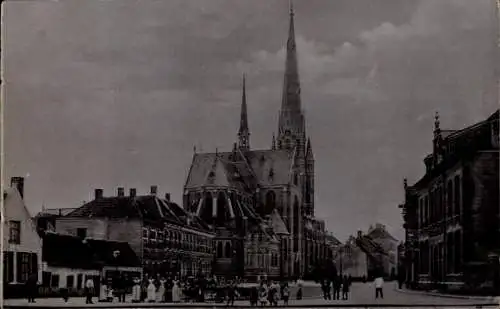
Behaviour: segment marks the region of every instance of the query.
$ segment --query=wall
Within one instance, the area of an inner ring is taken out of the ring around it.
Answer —
[[[67,234],[76,236],[77,228],[87,228],[87,238],[110,240],[113,241],[128,242],[131,247],[138,256],[138,257],[142,259],[142,223],[138,220],[127,220],[98,218],[82,218],[62,217],[57,219],[56,224],[56,229],[57,233]]]
[[[67,288],[67,276],[73,275],[74,281],[73,288],[76,289],[77,285],[78,274],[82,274],[82,279],[81,286],[84,287],[85,283],[86,276],[97,276],[101,274],[99,270],[80,269],[70,268],[49,266],[45,262],[42,268],[43,272],[49,272],[53,275],[59,275],[59,282],[58,286],[53,286],[53,288]],[[41,278],[40,281],[41,283]]]

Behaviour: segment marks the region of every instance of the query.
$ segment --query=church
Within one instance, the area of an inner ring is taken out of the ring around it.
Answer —
[[[294,11],[291,5],[281,109],[279,115],[277,137],[273,134],[269,149],[255,150],[251,148],[248,122],[245,77],[243,77],[240,126],[237,135],[237,141],[230,152],[194,153],[184,188],[183,203],[186,210],[202,218],[215,232],[214,246],[215,256],[212,267],[215,274],[239,276],[251,279],[266,277],[271,278],[287,278],[303,276],[314,263],[326,258],[325,233],[324,221],[314,219],[314,156],[310,139],[307,135],[304,115],[301,104],[300,84],[294,26]]]

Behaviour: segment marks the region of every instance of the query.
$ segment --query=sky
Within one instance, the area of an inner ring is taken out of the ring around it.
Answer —
[[[95,1],[66,0],[62,1],[12,1],[4,3],[3,78],[5,97],[5,179],[15,176],[26,176],[25,200],[31,212],[36,213],[43,208],[76,207],[91,199],[95,188],[104,188],[104,195],[114,195],[117,187],[137,188],[138,193],[148,193],[150,185],[158,185],[160,194],[170,192],[174,200],[181,202],[182,190],[195,147],[200,151],[231,150],[239,124],[242,73],[246,73],[248,114],[252,149],[270,148],[272,135],[277,129],[284,69],[284,49],[288,28],[288,0],[243,0]],[[403,177],[411,184],[424,175],[423,157],[431,151],[434,114],[438,110],[442,129],[458,129],[484,119],[498,108],[494,70],[496,25],[493,0],[295,0],[295,24],[303,107],[316,161],[316,215],[326,221],[327,228],[342,240],[376,222],[383,223],[396,237],[403,238],[401,214],[397,206],[403,201]]]

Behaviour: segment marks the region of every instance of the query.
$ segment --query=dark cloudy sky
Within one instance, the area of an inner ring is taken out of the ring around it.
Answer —
[[[6,176],[27,175],[26,199],[32,212],[40,211],[43,202],[48,207],[76,207],[84,200],[89,200],[95,187],[104,188],[106,194],[114,194],[117,186],[134,187],[146,193],[151,184],[159,185],[159,192],[171,192],[175,200],[181,201],[182,189],[195,145],[204,151],[230,150],[235,139],[239,119],[241,76],[246,71],[251,144],[256,148],[270,148],[272,133],[276,130],[284,65],[284,49],[288,26],[288,0],[242,0],[96,1],[67,0],[63,1],[18,1],[4,4],[5,37],[4,41],[6,106],[5,120]],[[423,175],[423,157],[430,151],[434,112],[440,111],[442,128],[460,128],[485,118],[496,109],[494,74],[495,14],[492,0],[295,0],[297,41],[302,88],[302,100],[316,159],[316,213],[341,240],[377,221],[387,224],[391,232],[402,237],[399,204],[403,198],[403,177],[411,183]]]

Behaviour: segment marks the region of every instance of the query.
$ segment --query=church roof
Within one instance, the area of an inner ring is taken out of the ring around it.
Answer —
[[[271,222],[271,226],[275,234],[280,235],[288,235],[290,234],[285,224],[276,209],[274,209],[271,214],[270,216]]]
[[[187,180],[185,188],[192,188],[206,185],[210,185],[226,187],[232,187],[247,192],[255,188],[258,184],[266,186],[270,185],[285,184],[289,183],[290,177],[289,173],[292,161],[288,151],[284,150],[257,150],[251,151],[239,152],[236,154],[238,158],[233,160],[234,152],[204,153],[195,153]]]

